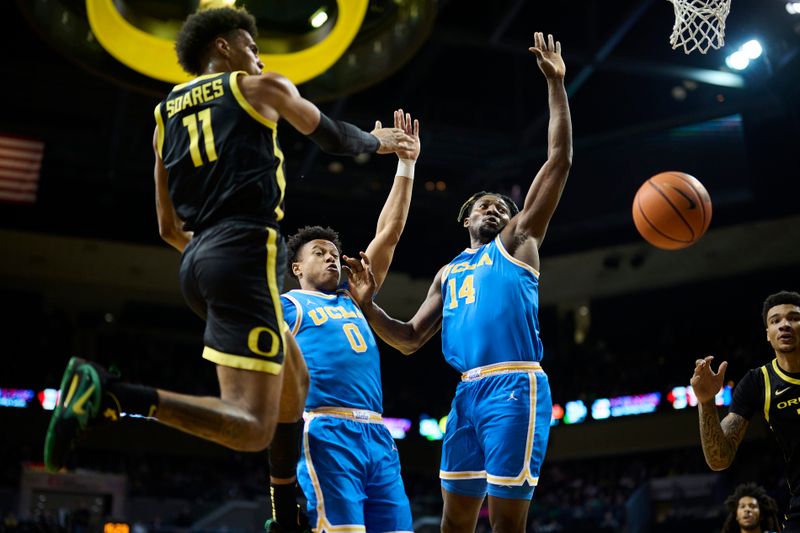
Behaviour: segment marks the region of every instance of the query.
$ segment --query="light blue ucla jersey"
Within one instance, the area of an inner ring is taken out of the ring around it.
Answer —
[[[310,384],[306,402],[307,410],[322,407],[345,407],[382,412],[382,395],[379,351],[371,330],[361,311],[345,290],[340,289],[332,294],[302,290],[293,290],[281,296],[284,319],[295,337],[302,351],[309,370]]]
[[[441,286],[443,301],[442,339],[444,356],[450,365],[460,372],[487,365],[508,361],[540,361],[544,352],[539,335],[538,308],[538,272],[525,263],[512,257],[504,247],[499,237],[477,249],[467,249],[456,257],[442,272]]]

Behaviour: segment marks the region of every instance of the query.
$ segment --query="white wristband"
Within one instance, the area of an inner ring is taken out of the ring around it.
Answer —
[[[416,160],[407,160],[399,159],[396,174],[396,176],[400,176],[405,177],[412,180],[414,179],[414,171]]]

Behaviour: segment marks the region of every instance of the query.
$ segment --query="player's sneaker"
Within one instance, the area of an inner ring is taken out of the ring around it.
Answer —
[[[271,518],[267,519],[264,525],[265,532],[268,533],[312,533],[311,532],[307,517],[302,513],[298,512],[298,521],[301,523],[295,525],[295,529],[289,529],[282,526],[276,521]]]
[[[44,457],[46,469],[52,472],[58,471],[65,466],[68,453],[73,449],[75,443],[87,428],[94,423],[100,413],[104,387],[112,375],[97,364],[74,357],[69,361],[61,382],[58,401],[50,421],[45,442]],[[119,412],[111,413],[112,409],[107,409],[109,418],[114,421],[118,418]]]

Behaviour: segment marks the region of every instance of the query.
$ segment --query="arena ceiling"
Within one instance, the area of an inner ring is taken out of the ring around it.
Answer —
[[[663,170],[681,170],[697,176],[709,188],[716,212],[712,228],[797,212],[798,173],[794,155],[799,138],[800,16],[789,14],[784,0],[733,0],[727,27],[727,47],[704,55],[671,50],[668,41],[674,18],[671,4],[662,0],[543,2],[528,0],[467,1],[372,1],[363,28],[350,47],[360,68],[312,80],[299,88],[332,116],[369,128],[375,119],[389,120],[392,109],[402,106],[422,121],[423,150],[408,228],[397,254],[396,267],[412,274],[430,275],[467,242],[454,217],[462,200],[477,189],[490,189],[521,197],[546,155],[546,86],[528,49],[534,31],[552,32],[563,44],[575,137],[574,167],[565,194],[551,227],[543,255],[565,253],[636,241],[629,205],[638,186],[649,176]],[[152,108],[170,85],[139,76],[106,55],[86,30],[85,3],[75,0],[20,0],[0,3],[0,20],[7,51],[2,64],[4,110],[0,116],[0,132],[39,138],[46,143],[38,203],[0,206],[1,227],[152,244],[158,243],[152,190]],[[305,224],[330,224],[341,231],[347,251],[365,247],[394,172],[392,156],[357,159],[326,156],[286,125],[280,131],[290,178],[285,231]],[[267,47],[294,49],[308,45],[298,23],[315,4],[335,10],[335,2],[244,1],[258,15]],[[173,2],[115,2],[151,18],[172,22],[196,5],[186,0]],[[739,73],[725,67],[725,57],[750,38],[760,38],[765,54]],[[397,18],[412,10],[417,18]]]

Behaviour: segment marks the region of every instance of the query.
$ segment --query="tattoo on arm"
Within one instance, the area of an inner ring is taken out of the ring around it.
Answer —
[[[701,442],[706,462],[712,470],[723,470],[731,464],[748,425],[748,421],[741,416],[733,413],[728,414],[720,424],[718,412],[715,405],[704,405],[700,404],[699,410]]]

